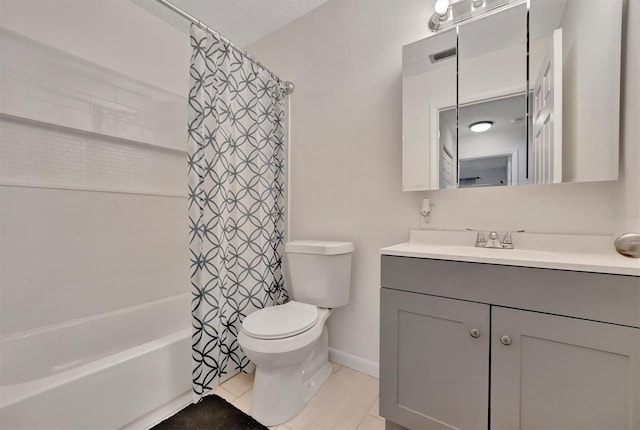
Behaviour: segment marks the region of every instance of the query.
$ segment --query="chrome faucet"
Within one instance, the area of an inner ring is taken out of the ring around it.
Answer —
[[[524,230],[509,231],[505,235],[501,241],[497,232],[493,231],[488,233],[488,240],[486,239],[484,234],[482,231],[466,228],[465,230],[469,231],[473,231],[477,233],[475,247],[487,248],[504,249],[512,249],[514,248],[512,240],[512,233],[518,233],[526,231]]]
[[[511,235],[515,232],[516,233],[520,233],[526,231],[523,229],[519,230],[517,230],[512,232],[510,231],[505,234],[503,239],[502,242],[502,248],[505,249],[512,249],[514,248]]]
[[[502,244],[500,240],[499,241],[499,236],[497,232],[493,231],[492,230],[489,234],[489,239],[484,247],[489,248],[502,248]]]
[[[465,228],[466,231],[472,231],[477,233],[475,245],[475,247],[485,247],[486,245],[486,240],[483,232],[478,230],[476,230],[469,228]]]

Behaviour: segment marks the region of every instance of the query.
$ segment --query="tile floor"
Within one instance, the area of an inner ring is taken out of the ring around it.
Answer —
[[[279,430],[378,430],[384,429],[384,419],[378,415],[378,379],[358,372],[349,368],[333,363],[334,370],[332,374],[300,414],[284,424],[271,428]],[[238,374],[212,391],[238,408],[248,413],[250,405],[253,382],[253,374]]]

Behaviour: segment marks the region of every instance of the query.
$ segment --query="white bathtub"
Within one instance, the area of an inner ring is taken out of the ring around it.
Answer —
[[[0,339],[0,429],[90,429],[143,428],[179,409],[191,400],[190,306],[189,297],[185,294],[87,318],[5,337]]]

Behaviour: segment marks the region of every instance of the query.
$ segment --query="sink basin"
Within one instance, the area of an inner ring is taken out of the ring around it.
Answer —
[[[380,249],[382,255],[387,255],[448,260],[542,268],[640,276],[640,259],[625,258],[615,252],[612,237],[599,235],[580,235],[513,233],[514,249],[480,248],[475,246],[476,232],[459,231],[415,230],[410,232],[410,241]],[[502,239],[504,233],[499,232]]]

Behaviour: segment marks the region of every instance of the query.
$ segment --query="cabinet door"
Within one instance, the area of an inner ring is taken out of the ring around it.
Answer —
[[[494,307],[492,311],[491,426],[492,430],[541,429],[640,429],[638,415],[638,361],[640,349],[640,329],[531,312]]]
[[[489,335],[490,311],[487,305],[387,289],[381,289],[380,411],[382,416],[409,429],[486,429],[488,425],[488,407]]]

